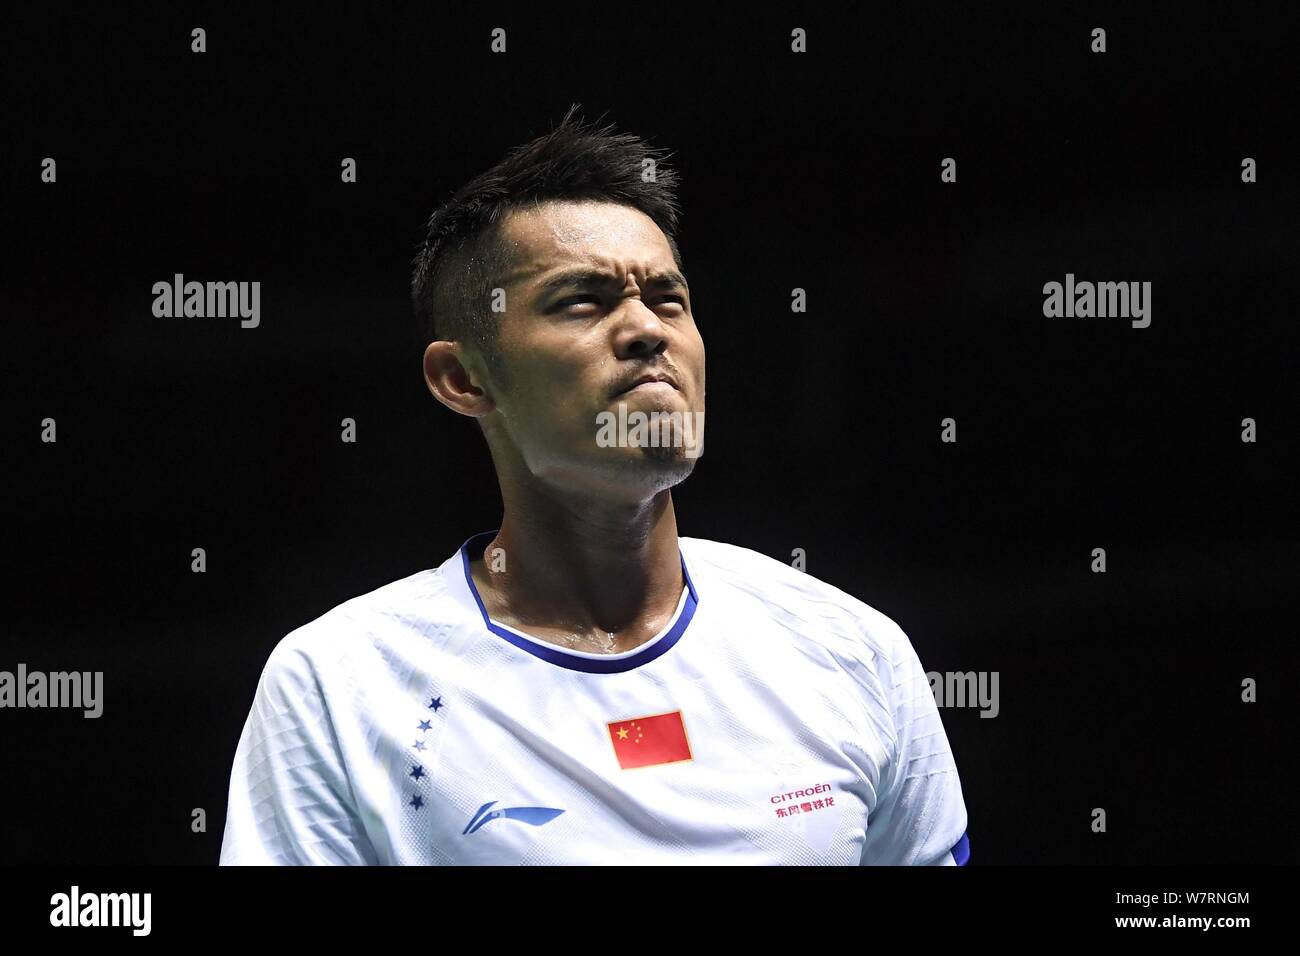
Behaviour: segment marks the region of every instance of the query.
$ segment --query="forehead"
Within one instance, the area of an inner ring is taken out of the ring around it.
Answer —
[[[508,262],[505,282],[540,280],[559,267],[577,264],[604,266],[616,269],[643,267],[648,269],[674,268],[674,260],[666,236],[649,216],[637,209],[613,203],[593,201],[549,201],[539,205],[512,210],[503,220],[497,236]]]

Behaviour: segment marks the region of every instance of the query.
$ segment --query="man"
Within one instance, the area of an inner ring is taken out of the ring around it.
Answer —
[[[897,624],[851,596],[792,567],[742,547],[678,535],[670,489],[690,475],[702,447],[706,360],[677,243],[676,177],[638,137],[583,127],[570,113],[553,132],[513,151],[432,215],[413,275],[413,302],[429,328],[423,366],[428,389],[444,405],[479,422],[495,466],[505,507],[500,529],[474,535],[441,564],[348,601],[281,639],[266,665],[235,757],[221,863],[474,864],[962,864],[967,858],[966,811],[953,758],[922,665]]]

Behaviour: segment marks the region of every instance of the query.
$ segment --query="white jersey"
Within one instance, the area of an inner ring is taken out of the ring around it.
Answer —
[[[961,865],[968,859],[967,815],[957,771],[929,683],[909,639],[894,621],[842,591],[754,550],[679,536],[685,587],[672,621],[658,636],[627,653],[597,654],[565,649],[488,618],[469,571],[469,555],[479,555],[497,532],[477,534],[438,568],[425,570],[347,601],[279,640],[264,669],[234,759],[220,864],[898,864]]]

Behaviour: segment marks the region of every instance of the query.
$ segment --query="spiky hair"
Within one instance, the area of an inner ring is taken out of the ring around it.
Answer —
[[[560,123],[550,132],[510,150],[498,163],[465,184],[427,219],[424,238],[412,263],[411,299],[423,341],[444,340],[469,343],[494,365],[498,362],[495,319],[490,307],[491,295],[509,261],[498,239],[499,227],[510,210],[554,200],[598,200],[626,205],[644,212],[665,234],[678,268],[684,271],[678,246],[678,175],[661,164],[669,155],[649,146],[639,136],[586,125],[574,117],[580,106],[574,103]],[[654,176],[646,178],[647,160],[653,160]]]

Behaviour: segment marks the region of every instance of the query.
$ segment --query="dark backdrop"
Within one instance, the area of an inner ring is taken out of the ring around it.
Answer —
[[[5,30],[7,270],[5,286],[6,614],[0,669],[104,671],[104,713],[0,710],[3,767],[0,861],[215,864],[232,757],[265,658],[280,637],[346,599],[442,561],[471,533],[497,527],[501,504],[480,434],[428,396],[406,295],[420,222],[464,180],[558,121],[571,102],[671,150],[684,180],[683,252],[709,360],[708,453],[676,496],[680,533],[743,545],[784,560],[803,547],[809,570],[899,621],[930,671],[998,671],[1001,713],[943,709],[966,796],[974,863],[1294,862],[1300,843],[1294,803],[1297,523],[1294,477],[1297,209],[1295,26],[1281,7],[1169,8],[1152,15],[1077,7],[1051,12],[921,8],[905,16],[864,6],[691,16],[660,7],[458,11],[438,6],[382,16],[359,8],[231,15],[202,5],[141,19],[61,13],[13,19]],[[192,279],[261,281],[261,327],[242,330],[237,319],[155,319],[151,286],[179,272]],[[1044,318],[1042,285],[1077,278],[1153,282],[1152,320]],[[487,52],[494,26],[508,29],[508,54]],[[792,27],[808,29],[808,54],[788,52]],[[208,29],[208,53],[189,53],[191,27]],[[357,419],[359,442],[339,442],[341,418]],[[957,419],[958,443],[940,443],[940,419]],[[1089,52],[1094,26],[1108,29],[1108,53]],[[39,182],[44,156],[58,160],[57,184]],[[191,548],[207,549],[208,573],[190,572]],[[940,183],[939,162],[957,159],[958,183]],[[339,182],[345,156],[358,159],[358,183]],[[793,287],[807,289],[809,312],[790,313]],[[43,418],[57,419],[58,444],[38,440]],[[1090,572],[1092,548],[1107,548],[1108,573]],[[1258,680],[1258,703],[1240,702],[1242,678]],[[1240,182],[1244,156],[1258,160],[1258,183]],[[1090,831],[1092,807],[1108,810],[1108,832]],[[1243,417],[1258,421],[1258,443],[1239,440]],[[194,807],[207,809],[207,833],[190,832]]]

